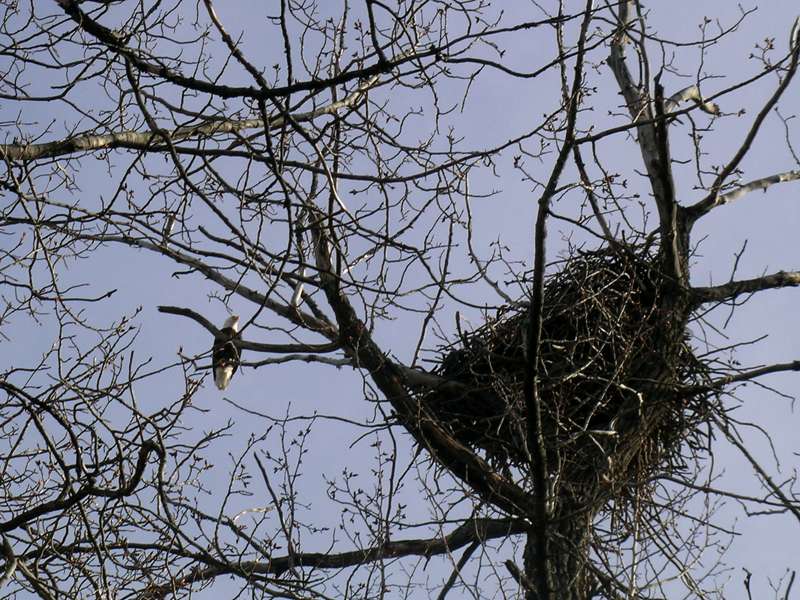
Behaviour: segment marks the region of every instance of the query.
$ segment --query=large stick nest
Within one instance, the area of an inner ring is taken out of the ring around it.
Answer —
[[[695,357],[687,340],[688,310],[661,274],[659,255],[633,248],[577,253],[564,263],[561,270],[546,280],[540,353],[538,388],[543,411],[545,441],[550,473],[556,475],[561,489],[578,498],[642,481],[655,471],[683,467],[682,442],[701,443],[700,426],[706,413],[702,403],[681,393],[683,386],[707,382],[708,368]],[[429,409],[460,441],[483,453],[492,463],[504,469],[530,463],[526,442],[524,386],[528,308],[508,307],[451,346],[444,349],[438,375],[467,385],[471,391],[460,395],[435,391],[423,398]]]

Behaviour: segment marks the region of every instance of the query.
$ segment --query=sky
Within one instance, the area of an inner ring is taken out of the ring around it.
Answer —
[[[324,481],[350,468],[366,476],[376,465],[369,438],[352,447],[340,441],[354,437],[352,427],[323,415],[370,421],[376,407],[365,400],[360,377],[348,369],[298,363],[241,370],[225,393],[218,392],[207,378],[186,424],[189,438],[231,421],[231,435],[217,442],[210,457],[216,475],[224,478],[251,435],[263,435],[271,420],[238,410],[233,403],[280,420],[285,415],[319,416],[305,448],[299,491],[311,514],[326,504],[328,488]],[[220,301],[211,297],[213,286],[197,277],[173,276],[175,269],[147,253],[117,248],[105,248],[63,271],[64,281],[90,279],[96,292],[119,289],[110,300],[96,306],[96,318],[110,322],[141,309],[133,322],[140,328],[134,349],[139,360],[151,356],[155,365],[176,360],[178,351],[195,355],[210,347],[209,334],[187,320],[156,312],[158,304],[188,306],[220,324],[228,314]],[[800,269],[797,232],[800,225],[799,183],[781,185],[717,210],[700,225],[694,239],[700,240],[692,270],[694,284],[722,283],[729,278],[736,254],[748,242],[738,265],[737,278],[755,277],[765,272]],[[752,572],[758,597],[772,597],[767,582],[781,577],[787,568],[800,568],[796,550],[797,522],[785,516],[765,515],[747,518],[737,504],[728,502],[718,515],[720,522],[738,531],[723,560],[729,565],[726,598],[744,599],[743,568]],[[555,79],[511,84],[490,71],[475,82],[467,103],[449,118],[467,146],[487,147],[521,130],[533,114],[540,115],[557,104]],[[531,235],[538,193],[511,168],[512,152],[501,157],[495,174],[489,169],[477,170],[469,182],[475,193],[498,191],[494,196],[473,199],[474,245],[485,253],[497,238],[509,247],[509,258],[532,264]],[[797,311],[798,289],[763,292],[738,309],[723,329],[727,315],[720,310],[710,318],[721,330],[710,334],[714,340],[745,341],[767,335],[763,341],[737,350],[740,363],[754,366],[800,358]],[[773,36],[778,49],[784,49],[795,10],[785,2],[762,2],[741,27],[721,44],[710,48],[701,65],[695,48],[669,47],[682,71],[725,75],[704,81],[703,93],[712,92],[759,68],[750,57],[755,44]],[[756,423],[771,434],[771,445],[757,429],[748,429],[747,448],[777,472],[772,452],[778,457],[781,476],[790,477],[798,466],[797,417],[793,403],[753,384],[741,390],[729,401],[742,421]],[[706,136],[709,163],[722,164],[738,145],[757,110],[776,85],[774,78],[767,84],[748,87],[718,100],[725,115]],[[650,22],[664,38],[692,41],[705,17],[730,25],[736,18],[738,7],[718,0],[704,3],[683,1],[650,5]],[[783,124],[771,115],[743,165],[746,180],[799,167],[785,146]],[[17,318],[2,330],[10,340],[0,343],[0,365],[33,360],[52,344],[51,322],[38,326]],[[230,32],[243,35],[242,47],[253,56],[275,52],[275,43],[250,33],[258,3],[230,3],[218,9]],[[716,468],[728,488],[753,492],[753,469],[720,437],[715,441]],[[686,167],[675,166],[681,201],[690,202],[701,196],[693,188],[692,152],[686,126],[673,125],[671,144],[675,159],[690,161]],[[404,318],[380,323],[374,337],[404,361],[410,360],[418,333]],[[607,161],[632,179],[631,185],[646,191],[640,157],[632,139],[619,136]],[[141,386],[139,400],[144,409],[156,410],[169,395],[180,392],[183,380],[175,369],[157,378],[157,385]],[[599,63],[590,75],[598,84],[596,121],[601,128],[609,119],[599,108],[610,110],[619,103],[607,66]],[[86,158],[77,181],[88,202],[108,189],[104,163]],[[522,65],[540,49],[531,48],[525,36],[513,36],[507,49],[509,65]],[[53,114],[50,105],[25,106],[25,121],[47,120],[49,116],[64,127],[73,116]],[[763,381],[790,395],[798,389],[796,375],[773,375]],[[567,247],[558,228],[550,231],[548,259],[553,260]],[[800,104],[800,84],[794,83],[781,105],[787,116]],[[424,113],[411,122],[410,135],[424,136],[431,129]],[[668,92],[693,82],[668,72],[663,79]],[[441,317],[441,327],[451,335],[455,332],[455,309]],[[476,304],[500,302],[487,289],[468,299]],[[233,297],[227,307],[236,314],[250,314],[252,308]],[[399,438],[396,450],[407,464],[412,449],[407,439]],[[551,164],[547,158],[530,166],[537,175],[546,176]],[[441,90],[443,101],[460,99],[461,89]],[[512,10],[531,11],[526,2],[507,8],[506,18],[513,19]],[[309,422],[301,419],[288,427],[292,437]],[[315,513],[317,518],[333,526],[339,516]],[[241,499],[239,508],[261,503],[259,496]],[[392,101],[414,105],[418,100],[410,94]],[[465,311],[467,322],[478,324],[478,311]],[[199,502],[213,507],[217,499],[213,492]],[[279,449],[281,441],[274,435],[266,443]],[[410,510],[423,515],[429,508],[412,505]],[[253,333],[269,342],[269,331]]]

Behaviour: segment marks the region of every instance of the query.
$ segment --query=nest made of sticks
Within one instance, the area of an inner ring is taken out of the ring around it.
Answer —
[[[698,436],[698,426],[703,420],[703,413],[677,391],[679,387],[707,381],[708,368],[695,357],[687,340],[688,313],[676,302],[666,302],[668,283],[661,273],[659,255],[638,247],[577,253],[564,262],[562,269],[546,279],[540,352],[538,388],[543,412],[543,430],[551,473],[558,473],[560,483],[582,494],[604,483],[641,480],[657,469],[681,467],[681,441]],[[530,459],[526,447],[526,413],[523,384],[526,365],[527,307],[508,307],[444,351],[437,373],[447,379],[466,384],[463,395],[433,391],[422,399],[432,414],[462,442],[484,453],[489,462],[505,468],[527,464]]]

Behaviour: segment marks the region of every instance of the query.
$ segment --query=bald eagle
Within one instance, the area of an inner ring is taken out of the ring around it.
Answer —
[[[235,342],[238,334],[239,317],[234,315],[228,318],[224,323],[219,335],[214,342],[212,352],[212,362],[215,384],[219,390],[225,390],[228,386],[233,375],[236,371],[239,365],[240,352]]]

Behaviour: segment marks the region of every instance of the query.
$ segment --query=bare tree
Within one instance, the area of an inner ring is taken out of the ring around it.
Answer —
[[[699,287],[691,270],[699,225],[714,219],[718,208],[800,178],[791,107],[781,109],[800,61],[797,21],[757,46],[747,66],[709,72],[705,62],[749,33],[754,10],[740,8],[701,22],[694,40],[661,34],[659,17],[637,2],[558,1],[511,6],[490,0],[230,3],[217,7],[209,0],[3,2],[2,37],[2,324],[8,365],[0,377],[0,525],[4,565],[0,592],[51,598],[180,598],[205,588],[234,597],[523,597],[531,599],[721,597],[727,530],[717,514],[720,502],[800,520],[795,466],[782,470],[748,448],[748,428],[731,409],[739,386],[774,373],[800,370],[800,360],[744,368],[718,332],[731,310],[767,290],[800,285],[800,272],[784,270]],[[756,473],[747,492],[720,485],[715,463],[720,439],[736,449]],[[243,360],[223,403],[209,367],[213,340],[233,341]],[[789,168],[775,171],[746,161],[769,122]],[[282,398],[311,379],[327,381],[312,410],[293,408],[266,391],[283,376]],[[748,125],[725,157],[709,150],[716,132]],[[225,338],[218,327],[230,311],[241,316],[239,335]],[[357,458],[333,474],[318,464],[349,453]],[[773,584],[775,596],[790,597],[795,573]],[[528,104],[523,117],[510,116],[519,97]],[[521,212],[512,220],[497,217],[503,205]],[[558,231],[565,242],[557,252],[548,237]]]

